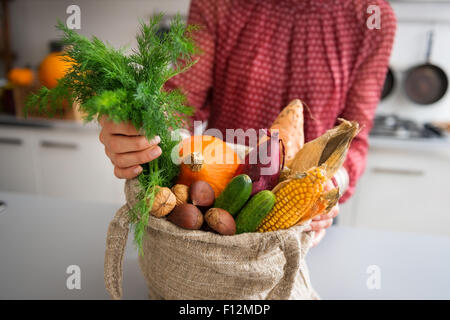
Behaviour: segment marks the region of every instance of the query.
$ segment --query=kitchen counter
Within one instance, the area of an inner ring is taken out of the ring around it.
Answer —
[[[405,139],[383,136],[379,136],[369,135],[369,144],[370,148],[382,148],[406,150],[417,151],[421,152],[429,150],[444,149],[450,149],[450,137],[436,138]]]
[[[4,114],[0,114],[0,126],[4,126],[20,128],[37,128],[61,130],[78,131],[88,130],[89,131],[98,131],[100,127],[97,123],[93,122],[86,123],[74,121],[54,119],[50,119],[30,118],[26,119]],[[405,139],[388,136],[370,135],[369,140],[370,146],[376,148],[380,147],[387,148],[396,148],[411,150],[422,150],[441,148],[450,148],[450,136],[442,138]]]
[[[0,192],[0,200],[6,202],[6,210],[0,212],[0,299],[108,299],[103,282],[103,265],[105,237],[108,224],[119,206],[113,204],[64,200],[56,198]],[[450,299],[450,278],[447,273],[450,268],[450,237],[429,236],[413,234],[392,233],[340,227],[332,227],[323,241],[309,252],[307,259],[313,285],[323,299]],[[124,264],[124,299],[147,299],[147,289],[137,263],[137,254],[130,237]],[[70,275],[65,272],[70,265],[79,265],[81,273],[81,289],[68,290],[65,283]],[[374,277],[366,272],[378,271],[380,289],[369,289],[366,282]]]
[[[12,115],[0,114],[0,126],[4,126],[20,128],[47,129],[74,131],[86,130],[93,131],[99,131],[99,126],[96,122],[91,122],[87,123],[70,120],[51,119],[37,118],[18,118]]]
[[[359,228],[341,227],[332,227],[322,242],[310,251],[307,258],[312,284],[323,299],[450,299],[450,237],[398,232],[389,232]],[[370,284],[379,270],[380,289],[374,288]]]

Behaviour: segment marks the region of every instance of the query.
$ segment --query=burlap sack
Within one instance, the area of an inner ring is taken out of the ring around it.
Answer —
[[[312,243],[312,232],[304,232],[305,227],[299,226],[274,232],[262,233],[249,233],[232,236],[223,236],[210,232],[183,230],[165,219],[150,217],[149,223],[143,244],[144,255],[139,258],[139,263],[148,285],[150,298],[155,299],[315,299],[319,298],[311,286],[305,257]],[[122,260],[128,233],[128,210],[134,205],[139,187],[137,179],[126,181],[125,188],[127,204],[120,209],[109,226],[106,244],[105,263],[105,286],[113,299],[120,299],[122,295]]]

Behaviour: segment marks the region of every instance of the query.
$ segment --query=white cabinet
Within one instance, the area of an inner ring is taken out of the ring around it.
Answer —
[[[9,191],[39,194],[86,201],[115,202],[124,202],[123,187],[124,181],[116,178],[113,174],[113,166],[105,155],[103,146],[98,139],[98,130],[92,129],[61,129],[39,128],[31,129],[27,128],[17,129],[3,126],[0,130],[0,191]]]
[[[370,148],[366,170],[359,182],[355,193],[351,200],[346,206],[345,217],[342,222],[353,226],[373,228],[388,230],[450,235],[450,211],[448,207],[450,168],[450,147],[444,145],[440,146],[423,148],[397,148],[393,146],[384,147],[377,145]]]
[[[8,130],[0,129],[0,187],[2,191],[20,192],[35,193],[37,189],[36,182],[36,178],[34,174],[35,170],[34,155],[32,151],[33,147],[33,138],[22,131],[13,129]]]

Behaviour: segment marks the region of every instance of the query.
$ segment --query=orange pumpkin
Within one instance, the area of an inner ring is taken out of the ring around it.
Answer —
[[[58,80],[62,78],[71,67],[72,63],[64,60],[61,52],[52,52],[41,62],[38,73],[39,79],[43,85],[50,89],[56,87]]]
[[[179,177],[177,183],[184,184],[190,186],[195,181],[202,180],[208,182],[214,190],[216,198],[220,194],[234,175],[241,162],[238,156],[226,143],[219,139],[212,136],[192,136],[183,140],[180,151],[180,155],[182,160]]]
[[[34,78],[34,74],[32,70],[28,68],[14,68],[9,71],[8,76],[8,80],[15,85],[20,86],[28,86],[32,84]]]

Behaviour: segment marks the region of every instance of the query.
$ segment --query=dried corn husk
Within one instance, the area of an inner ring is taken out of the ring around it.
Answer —
[[[302,216],[299,221],[296,225],[300,225],[313,218],[318,215],[326,214],[338,203],[339,199],[339,188],[334,188],[331,190],[323,193],[310,211]]]
[[[305,144],[301,150],[297,152],[291,164],[290,169],[285,169],[280,177],[281,181],[272,190],[277,197],[277,201],[283,199],[278,199],[279,191],[285,187],[291,181],[295,179],[302,179],[310,173],[312,169],[319,167],[325,178],[325,182],[332,178],[344,162],[351,142],[360,130],[357,122],[340,119],[341,123],[337,126],[316,139]],[[335,188],[328,191],[322,191],[319,197],[314,194],[315,202],[307,211],[295,217],[299,220],[293,224],[295,225],[302,224],[320,214],[326,214],[338,203],[339,197],[339,189]]]
[[[359,125],[356,121],[348,121],[344,119],[338,119],[342,122],[334,128],[329,130],[324,134],[317,138],[305,144],[295,156],[289,167],[291,171],[291,174],[305,172],[313,167],[320,166],[324,164],[327,178],[330,179],[342,165],[345,160],[349,146],[354,137],[360,132]]]

